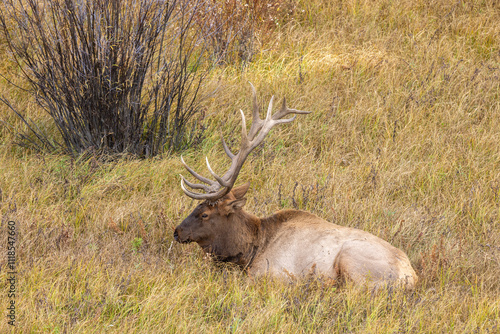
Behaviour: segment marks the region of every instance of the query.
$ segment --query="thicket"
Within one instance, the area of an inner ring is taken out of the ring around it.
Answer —
[[[209,67],[205,59],[207,43],[205,34],[211,34],[209,29],[202,30],[203,22],[196,18],[202,1],[174,0],[167,1],[147,0],[50,0],[41,2],[34,0],[5,0],[1,6],[0,21],[5,41],[27,85],[24,89],[33,97],[37,105],[51,116],[60,135],[60,139],[56,139],[53,131],[39,127],[5,98],[2,99],[22,120],[29,130],[19,134],[20,143],[39,150],[61,150],[74,156],[89,150],[112,154],[125,152],[142,157],[152,156],[167,150],[179,150],[192,142],[195,126],[191,120],[199,110],[199,91]]]

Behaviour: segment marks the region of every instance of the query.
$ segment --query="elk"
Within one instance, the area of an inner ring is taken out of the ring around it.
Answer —
[[[260,218],[243,210],[246,201],[245,196],[249,188],[249,183],[233,187],[240,171],[250,152],[263,142],[264,138],[275,125],[293,122],[297,116],[283,118],[290,114],[308,114],[308,112],[287,108],[285,98],[279,111],[272,116],[274,95],[271,99],[265,120],[260,119],[255,88],[250,83],[253,97],[253,121],[247,134],[245,115],[241,110],[242,125],[240,151],[236,154],[232,154],[221,134],[223,149],[232,161],[229,170],[221,177],[214,172],[206,158],[208,169],[215,181],[200,175],[187,165],[181,155],[181,161],[188,172],[202,183],[191,183],[181,175],[181,187],[185,194],[191,198],[202,201],[182,223],[174,230],[174,239],[181,243],[195,242],[216,261],[231,262],[237,264],[251,276],[269,275],[273,277],[301,277],[312,274],[322,275],[337,281],[351,280],[356,284],[372,286],[376,288],[385,285],[403,285],[411,289],[415,286],[417,276],[404,252],[378,237],[363,230],[336,225],[308,212],[290,209],[279,211],[268,218]],[[189,188],[203,191],[197,192],[186,188],[186,184]]]

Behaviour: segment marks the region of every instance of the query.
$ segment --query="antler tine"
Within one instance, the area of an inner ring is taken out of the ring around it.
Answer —
[[[249,139],[247,135],[246,126],[246,122],[244,114],[242,110],[240,108],[240,112],[242,117],[242,127],[241,142],[241,146],[240,151],[244,147],[248,145]],[[237,157],[239,154],[238,152]]]
[[[205,185],[193,183],[189,182],[187,179],[186,180],[182,174],[179,174],[181,177],[184,183],[185,184],[189,187],[195,189],[202,189],[206,191],[210,190],[208,189],[210,188]]]
[[[213,198],[214,194],[213,195],[214,191],[219,192],[221,185],[218,183],[202,176],[197,173],[186,164],[182,156],[181,157],[181,161],[184,166],[194,177],[207,184],[209,186],[201,184],[192,183],[187,180],[181,175],[181,188],[187,196],[191,197],[191,198],[200,200]],[[202,189],[206,194],[196,193],[187,189],[185,186],[186,185],[191,188],[196,189]],[[221,190],[226,191],[225,188]]]
[[[255,136],[262,127],[264,123],[264,121],[260,119],[259,115],[259,111],[260,109],[257,100],[257,95],[256,90],[252,83],[250,82],[249,82],[252,92],[253,107],[252,120],[252,124],[249,133],[249,140],[253,140]]]
[[[221,139],[225,153],[229,156],[229,158],[233,159],[235,155],[231,152],[226,143],[223,136],[222,131],[221,132]]]
[[[228,193],[231,189],[225,188],[221,189],[215,193],[208,193],[202,194],[193,192],[185,188],[184,184],[185,180],[182,176],[181,181],[181,188],[188,197],[199,200],[204,200],[217,199],[223,196]]]
[[[212,175],[218,182],[221,186],[226,187],[230,187],[230,185],[225,182],[227,181],[225,181],[214,172],[211,167],[208,160],[208,157],[206,157],[206,163],[209,171]]]
[[[181,176],[181,181],[180,186],[181,184],[181,189],[183,190],[186,195],[194,199],[203,199],[202,196],[204,194],[195,193],[189,190],[184,186],[184,182],[186,181],[182,175]]]
[[[269,122],[271,119],[272,115],[272,111],[274,99],[274,94],[271,98],[269,103],[267,112],[265,122]]]
[[[274,120],[278,120],[289,114],[307,114],[312,113],[309,111],[304,111],[293,109],[288,108],[286,105],[286,98],[284,98],[280,110],[271,118]]]
[[[181,154],[181,161],[184,166],[188,172],[192,174],[194,177],[203,182],[212,186],[216,183],[215,182],[202,176],[197,173],[186,164]]]

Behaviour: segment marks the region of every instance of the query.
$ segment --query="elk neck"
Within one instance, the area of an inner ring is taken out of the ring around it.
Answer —
[[[236,264],[245,269],[250,267],[255,256],[264,250],[285,221],[290,219],[296,214],[296,210],[288,210],[280,211],[270,217],[260,218],[243,210],[239,210],[229,216],[227,227],[220,236],[208,243],[199,242],[199,245],[217,261],[222,262],[230,262]]]
[[[225,262],[232,262],[238,264],[244,269],[251,267],[252,262],[256,255],[264,250],[284,223],[295,216],[298,212],[294,210],[288,210],[280,211],[268,217],[263,218],[259,218],[254,215],[241,210],[238,214],[237,219],[243,228],[241,231],[242,236],[246,236],[246,238],[236,238],[232,240],[240,240],[239,245],[235,245],[235,248],[245,251],[239,252],[237,256],[226,258]]]
[[[217,237],[209,242],[198,242],[205,252],[210,254],[216,261],[223,262],[229,262],[234,263],[243,268],[248,267],[253,259],[259,248],[259,241],[260,219],[253,215],[242,210],[238,210],[227,217],[228,221],[223,231],[220,231]]]

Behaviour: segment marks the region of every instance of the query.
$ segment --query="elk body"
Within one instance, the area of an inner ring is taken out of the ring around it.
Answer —
[[[408,289],[414,287],[417,277],[406,254],[387,242],[365,231],[333,224],[311,213],[297,210],[282,210],[267,218],[259,218],[243,210],[246,200],[245,195],[249,187],[248,183],[238,187],[233,187],[239,172],[249,153],[262,142],[264,138],[274,125],[294,121],[295,117],[282,119],[289,114],[306,114],[307,112],[287,108],[284,100],[281,108],[275,115],[271,115],[273,100],[271,97],[265,121],[260,119],[255,89],[252,85],[253,101],[253,121],[248,135],[242,110],[242,137],[240,151],[236,155],[231,152],[222,138],[223,148],[232,161],[229,171],[221,177],[212,170],[207,160],[208,169],[216,181],[203,177],[187,166],[181,156],[181,161],[189,172],[204,184],[193,184],[181,176],[181,186],[186,195],[194,199],[203,200],[185,220],[175,229],[174,236],[175,240],[182,243],[197,242],[205,252],[211,254],[216,260],[235,263],[242,267],[252,276],[269,275],[276,277],[299,277],[313,273],[325,276],[336,280],[347,279],[357,283],[378,287],[389,284],[405,285]],[[204,193],[195,192],[187,189],[185,185],[193,189],[202,189]]]

